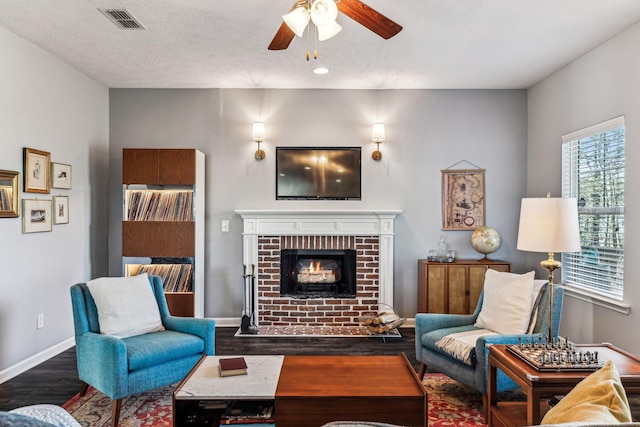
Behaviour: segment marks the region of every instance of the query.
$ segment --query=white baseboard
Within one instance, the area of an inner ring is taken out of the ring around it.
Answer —
[[[415,318],[407,318],[405,322],[401,327],[400,325],[400,329],[405,328],[415,328]]]
[[[214,319],[216,323],[216,327],[240,327],[241,323],[241,318],[235,317],[231,317],[233,318],[214,318]]]
[[[28,358],[20,362],[1,371],[0,372],[0,384],[1,384],[21,374],[47,360],[67,350],[75,345],[75,338],[71,337]]]

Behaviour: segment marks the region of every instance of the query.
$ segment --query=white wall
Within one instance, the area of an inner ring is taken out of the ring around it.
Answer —
[[[632,306],[630,315],[626,315],[570,297],[565,299],[561,332],[575,342],[610,342],[636,354],[640,353],[639,331],[640,315],[635,309],[640,302],[640,287],[636,284],[640,266],[638,262],[640,254],[640,234],[637,218],[640,211],[640,189],[635,185],[640,179],[640,147],[637,142],[640,137],[640,57],[636,54],[640,41],[640,24],[636,24],[620,34],[533,87],[528,91],[529,127],[528,131],[527,194],[531,196],[543,196],[549,190],[555,196],[561,195],[561,135],[622,115],[625,116],[626,131],[625,244],[625,280],[624,301]],[[540,261],[540,257],[528,256],[528,264],[534,266]]]
[[[50,349],[73,345],[73,325],[69,291],[70,285],[107,273],[107,204],[106,200],[108,161],[108,90],[39,48],[0,27],[0,50],[3,64],[0,68],[0,168],[22,172],[22,149],[28,147],[51,152],[51,161],[72,165],[72,190],[52,189],[51,194],[20,193],[21,198],[51,199],[53,195],[67,195],[70,202],[69,225],[53,225],[53,232],[22,234],[22,206],[20,218],[0,218],[0,382],[27,367],[29,360],[38,361],[39,355],[46,358]],[[45,328],[36,330],[37,313],[45,313]]]
[[[401,209],[405,211],[396,221],[395,268],[395,305],[403,316],[414,317],[417,305],[417,259],[426,257],[429,249],[434,248],[441,230],[441,170],[464,160],[486,169],[487,223],[502,232],[503,245],[493,257],[511,261],[516,272],[524,267],[526,257],[515,249],[520,200],[525,193],[526,131],[526,92],[522,90],[491,91],[477,90],[234,90],[224,89],[196,90],[110,89],[110,274],[121,274],[121,168],[122,148],[180,147],[200,149],[206,156],[206,211],[205,316],[236,319],[241,314],[242,226],[240,217],[234,214],[235,209],[328,209]],[[363,146],[363,195],[361,201],[275,201],[275,146]],[[459,257],[480,258],[469,245],[470,232],[444,232],[451,248],[458,251]],[[264,121],[266,129],[265,160],[258,162],[253,158],[257,145],[249,139],[253,121]],[[376,121],[385,122],[387,140],[381,145],[382,161],[376,162],[370,158],[376,145],[370,141],[371,124]],[[220,220],[231,220],[231,233],[220,233]],[[470,168],[464,162],[459,168]]]

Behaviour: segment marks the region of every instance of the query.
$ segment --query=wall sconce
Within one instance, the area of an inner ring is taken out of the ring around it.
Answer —
[[[379,150],[379,144],[385,140],[385,131],[383,123],[374,123],[372,129],[372,139],[377,145],[376,150],[372,154],[373,160],[378,161],[382,158],[382,154]]]
[[[255,151],[255,156],[256,160],[261,160],[265,158],[265,152],[260,147],[260,143],[264,141],[265,137],[265,132],[264,123],[260,122],[254,122],[252,129],[252,139],[258,143],[258,148],[256,152]]]

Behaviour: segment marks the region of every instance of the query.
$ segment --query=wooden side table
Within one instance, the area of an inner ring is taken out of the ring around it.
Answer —
[[[568,393],[575,385],[591,373],[582,371],[569,371],[541,372],[532,367],[518,357],[507,350],[506,345],[494,345],[489,348],[488,395],[486,413],[488,426],[515,427],[537,425],[548,408],[546,402],[541,404],[541,400],[555,395]],[[599,359],[604,361],[612,360],[620,375],[626,393],[640,393],[640,358],[630,354],[608,343],[599,344],[575,345],[583,351],[598,351]],[[497,402],[497,395],[496,378],[498,369],[502,371],[519,385],[527,396],[527,402]]]

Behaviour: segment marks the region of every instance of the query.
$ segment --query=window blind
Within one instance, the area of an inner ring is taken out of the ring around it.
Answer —
[[[622,300],[624,287],[624,193],[625,171],[625,139],[624,118],[620,117],[564,136],[562,148],[562,197],[575,197],[578,201],[579,224],[582,252],[562,254],[562,282],[611,298]]]

